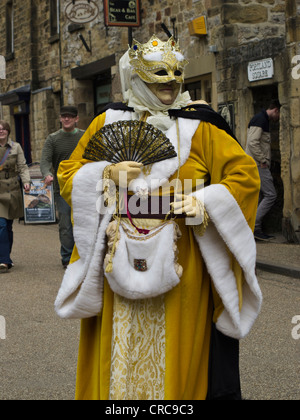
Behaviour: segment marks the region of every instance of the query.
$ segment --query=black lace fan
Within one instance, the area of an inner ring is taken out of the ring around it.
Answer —
[[[114,163],[125,161],[134,161],[146,165],[172,158],[178,156],[173,145],[163,132],[156,128],[152,125],[141,121],[119,121],[105,126],[96,133],[89,141],[83,155],[84,159],[95,161],[105,160]]]

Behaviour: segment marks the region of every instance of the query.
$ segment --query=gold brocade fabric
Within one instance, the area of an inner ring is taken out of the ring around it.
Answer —
[[[165,317],[164,296],[160,296],[156,298],[144,300],[129,300],[120,296],[115,293],[114,298],[113,332],[112,343],[111,368],[110,395],[110,400],[164,400],[165,363]]]

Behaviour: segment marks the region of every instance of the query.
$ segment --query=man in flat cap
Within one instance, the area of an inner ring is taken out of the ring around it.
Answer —
[[[61,129],[49,135],[46,140],[43,148],[40,166],[41,172],[44,178],[46,186],[53,184],[55,199],[59,220],[59,232],[61,247],[61,256],[63,268],[66,268],[69,263],[74,245],[73,230],[71,220],[71,210],[69,206],[61,196],[56,174],[61,161],[68,160],[76,147],[80,139],[84,133],[84,131],[76,127],[79,120],[77,107],[67,105],[61,108],[60,115]]]

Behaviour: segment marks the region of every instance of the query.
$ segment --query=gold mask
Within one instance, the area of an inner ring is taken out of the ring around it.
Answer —
[[[135,73],[146,83],[167,83],[173,81],[175,81],[180,84],[184,82],[184,68],[189,62],[183,58],[179,45],[172,36],[167,42],[163,42],[158,39],[156,35],[153,35],[147,43],[141,45],[138,41],[134,40],[133,45],[129,50],[129,54],[130,64],[133,68]]]

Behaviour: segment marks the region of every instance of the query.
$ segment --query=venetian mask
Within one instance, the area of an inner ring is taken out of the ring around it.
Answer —
[[[129,50],[129,54],[130,64],[133,68],[134,72],[146,83],[167,83],[175,80],[176,82],[180,84],[184,82],[184,69],[188,62],[184,57],[180,50],[179,45],[172,36],[167,42],[162,42],[154,34],[147,43],[141,45],[138,41],[134,40],[132,46]]]

